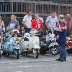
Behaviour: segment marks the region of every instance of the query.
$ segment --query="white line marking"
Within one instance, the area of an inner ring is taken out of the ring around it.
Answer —
[[[17,72],[23,72],[21,71],[14,71]]]
[[[33,67],[35,65],[26,65],[28,66],[19,66],[17,67],[24,68],[25,67],[25,68],[29,67]]]

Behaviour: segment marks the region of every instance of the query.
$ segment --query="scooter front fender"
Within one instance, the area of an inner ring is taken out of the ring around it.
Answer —
[[[55,45],[59,46],[57,42],[54,42],[50,43],[51,44],[47,47],[50,48],[55,46]]]

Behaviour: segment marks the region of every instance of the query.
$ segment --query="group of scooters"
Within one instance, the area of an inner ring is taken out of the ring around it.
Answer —
[[[58,50],[59,46],[58,43],[56,41],[55,34],[50,31],[46,31],[46,32],[45,36],[43,33],[42,35],[42,32],[34,30],[31,30],[30,33],[23,33],[22,36],[23,34],[21,41],[20,39],[20,44],[22,51],[21,50],[22,55],[28,56],[27,55],[31,53],[32,53],[35,58],[38,58],[39,54],[46,54],[47,52],[51,52],[52,56],[53,55],[59,54],[58,53],[59,48]]]
[[[59,53],[59,46],[57,42],[56,43],[56,38],[54,33],[53,32],[49,30],[50,31],[46,30],[46,34],[45,35],[41,35],[41,33],[40,32],[36,30],[32,30],[28,33],[24,33],[26,32],[23,30],[22,31],[22,36],[20,37],[18,37],[19,33],[19,30],[16,29],[12,30],[10,30],[7,26],[6,31],[4,35],[1,34],[2,32],[0,34],[0,58],[2,55],[6,56],[15,55],[16,56],[16,60],[17,58],[18,60],[20,55],[27,56],[30,54],[31,54],[36,58],[38,58],[39,54],[47,54],[45,53],[49,52],[53,55],[55,55]]]

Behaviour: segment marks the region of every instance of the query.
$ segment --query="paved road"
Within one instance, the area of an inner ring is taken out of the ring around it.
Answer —
[[[5,57],[2,57],[0,60],[0,72],[72,72],[72,55],[68,55],[67,57],[67,61],[65,62],[56,62],[55,59],[59,57],[57,56],[53,56],[49,54],[48,54],[44,56],[42,55],[40,55],[38,59],[36,59],[30,56],[31,57],[26,57],[20,56],[20,59],[18,60],[14,58],[16,57],[12,56],[8,57],[9,58]]]

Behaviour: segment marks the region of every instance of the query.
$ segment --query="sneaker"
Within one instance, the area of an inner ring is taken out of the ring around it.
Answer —
[[[61,60],[60,58],[58,59],[56,59],[56,61],[60,61],[61,62],[66,61],[66,58],[65,60]]]

